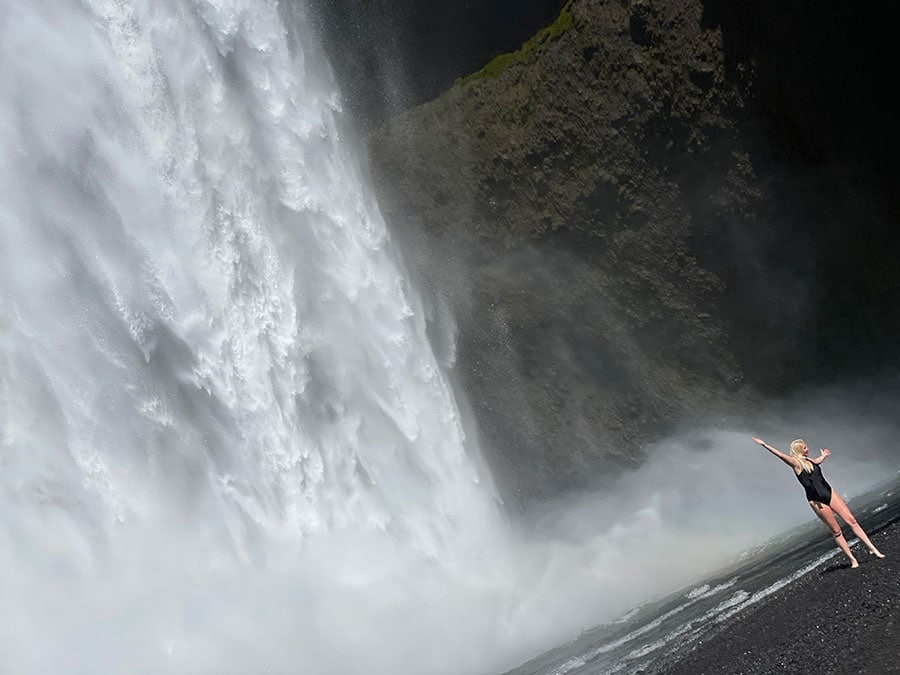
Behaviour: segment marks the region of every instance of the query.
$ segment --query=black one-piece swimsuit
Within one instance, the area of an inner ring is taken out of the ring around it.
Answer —
[[[801,470],[797,477],[804,489],[808,500],[821,503],[825,505],[829,505],[832,497],[832,488],[825,479],[818,464],[812,463],[813,469],[811,473]]]

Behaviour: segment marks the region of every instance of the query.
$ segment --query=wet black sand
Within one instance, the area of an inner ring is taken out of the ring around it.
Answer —
[[[861,566],[852,570],[842,554],[827,561],[818,568],[724,623],[720,629],[700,640],[692,650],[674,660],[664,661],[653,672],[692,675],[706,673],[753,674],[786,672],[793,673],[900,673],[900,522],[895,522],[870,535],[873,542],[887,557],[881,560],[871,556],[860,542],[851,547]]]

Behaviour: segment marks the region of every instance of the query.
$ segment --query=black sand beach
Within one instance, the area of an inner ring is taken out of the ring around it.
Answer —
[[[871,556],[860,542],[852,547],[861,565],[853,570],[842,556],[832,558],[818,568],[724,623],[715,633],[700,640],[693,649],[675,660],[664,661],[652,672],[696,675],[705,673],[754,674],[783,672],[798,673],[900,673],[900,535],[900,523],[894,522],[871,534],[872,542],[887,556],[883,560]]]
[[[845,673],[900,673],[900,475],[851,500],[851,508],[886,558],[874,558],[856,538],[847,537],[861,566],[852,570],[823,525],[813,519],[733,558],[732,562],[711,575],[665,597],[647,603],[617,619],[585,630],[570,642],[554,648],[509,671],[507,675],[606,675],[613,673],[652,675],[684,674]]]

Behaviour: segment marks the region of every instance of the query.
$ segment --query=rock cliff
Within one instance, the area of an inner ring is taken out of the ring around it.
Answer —
[[[778,251],[793,238],[785,234],[784,200],[772,195],[775,171],[757,149],[763,129],[746,111],[755,75],[752,60],[729,60],[720,23],[710,21],[700,0],[571,0],[556,21],[514,53],[499,57],[436,99],[392,118],[369,139],[370,160],[382,207],[411,268],[437,307],[449,308],[456,332],[455,371],[471,399],[485,448],[506,496],[523,505],[583,486],[642,461],[641,448],[680,421],[719,418],[791,383],[799,361],[789,356],[806,333],[803,320],[814,308],[811,278],[800,265],[779,265]]]

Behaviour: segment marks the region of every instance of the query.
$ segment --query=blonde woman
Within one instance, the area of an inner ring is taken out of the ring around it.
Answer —
[[[820,449],[820,457],[809,459],[807,443],[801,439],[794,440],[790,447],[790,455],[786,455],[754,436],[753,441],[760,445],[791,467],[805,491],[810,505],[815,513],[830,529],[840,549],[849,558],[852,568],[858,567],[858,562],[852,553],[844,537],[840,526],[835,517],[836,513],[877,558],[884,558],[883,554],[874,546],[841,497],[825,480],[818,465],[831,453],[828,449]]]

